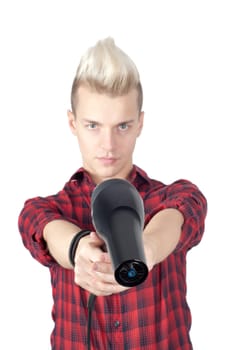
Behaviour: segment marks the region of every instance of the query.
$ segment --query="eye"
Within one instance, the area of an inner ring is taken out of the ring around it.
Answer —
[[[93,122],[89,122],[86,126],[88,129],[92,130],[97,128],[97,123]]]
[[[126,131],[129,127],[128,123],[123,123],[118,126],[118,127],[120,131]]]

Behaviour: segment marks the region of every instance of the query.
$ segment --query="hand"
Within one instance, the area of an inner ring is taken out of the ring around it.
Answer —
[[[104,242],[95,232],[91,232],[91,234],[82,238],[79,243],[77,249],[75,256],[75,265],[74,269],[75,277],[75,283],[81,287],[85,289],[91,293],[98,296],[105,296],[121,292],[127,289],[126,287],[119,285],[116,281],[114,277],[114,271],[111,262],[110,257],[108,253],[103,251]]]

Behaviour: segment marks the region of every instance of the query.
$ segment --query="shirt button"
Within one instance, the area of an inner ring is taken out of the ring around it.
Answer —
[[[118,320],[114,322],[115,329],[116,327],[117,329],[120,325],[120,320],[119,322]]]

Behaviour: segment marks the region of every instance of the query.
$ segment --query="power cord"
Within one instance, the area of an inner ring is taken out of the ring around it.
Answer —
[[[89,296],[87,306],[88,310],[88,314],[87,331],[87,349],[90,350],[91,350],[91,328],[92,316],[92,312],[94,305],[94,304],[96,297],[97,296],[91,293]]]
[[[75,255],[78,244],[81,238],[85,236],[90,234],[91,231],[89,230],[81,230],[80,232],[76,233],[71,241],[69,249],[69,260],[73,267],[75,266]],[[88,310],[88,314],[87,331],[87,342],[88,350],[91,350],[91,329],[92,311],[94,306],[95,298],[96,300],[96,295],[92,294],[90,294],[88,300],[87,306]]]

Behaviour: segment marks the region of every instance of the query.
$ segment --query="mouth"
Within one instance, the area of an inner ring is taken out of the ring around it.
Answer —
[[[98,161],[104,165],[113,165],[115,162],[116,164],[117,158],[111,157],[98,157],[98,159],[97,157]]]

